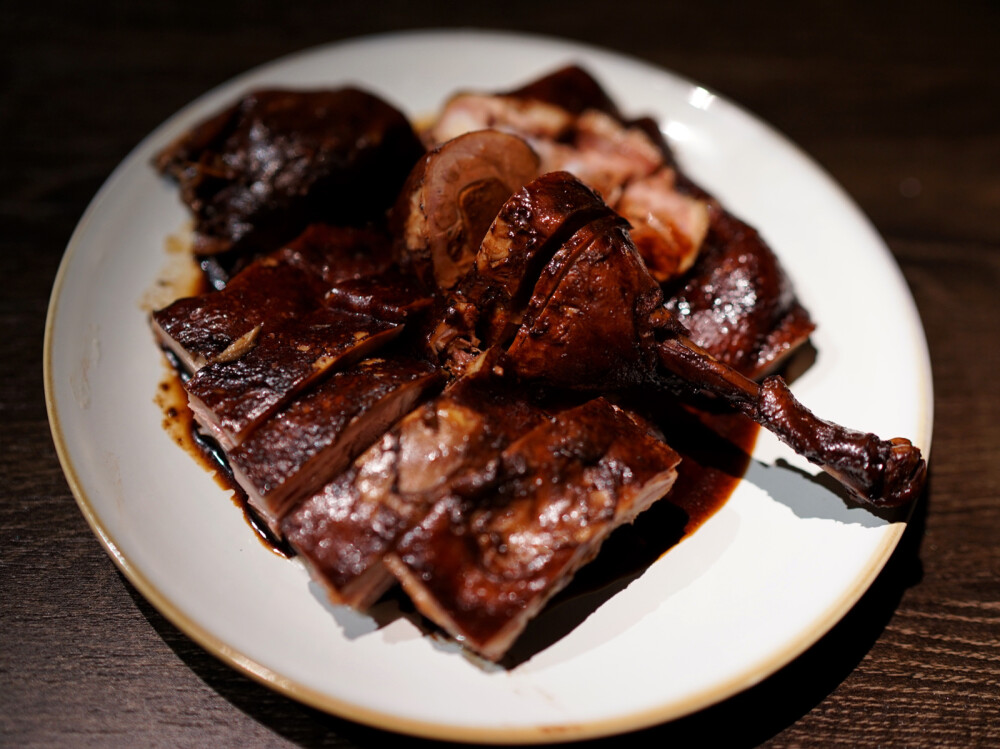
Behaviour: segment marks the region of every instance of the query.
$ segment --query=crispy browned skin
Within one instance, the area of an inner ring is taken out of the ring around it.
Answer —
[[[526,280],[536,278],[552,257],[576,231],[597,219],[614,215],[610,208],[590,189],[566,172],[554,172],[542,176],[525,186],[503,204],[481,244],[472,267],[458,288],[459,298],[477,309],[477,335],[484,345],[489,346],[509,340],[520,323],[520,314],[532,292],[533,284]]]
[[[806,341],[815,327],[808,313],[799,302],[788,278],[773,252],[754,229],[712,203],[709,234],[691,271],[665,288],[666,305],[686,327],[692,340],[714,356],[750,378],[757,379],[776,370],[788,355]]]
[[[419,316],[431,307],[434,301],[429,291],[417,278],[392,267],[381,273],[342,281],[333,285],[325,296],[325,303],[330,306],[382,319],[401,322]]]
[[[252,91],[228,109],[204,121],[162,151],[155,162],[158,169],[179,181],[182,199],[195,216],[195,251],[200,254],[268,249],[301,233],[307,224],[317,221],[358,225],[381,216],[395,198],[403,181],[423,150],[407,119],[398,110],[375,96],[352,87],[335,90],[297,91],[274,89]]]
[[[594,192],[567,172],[554,172],[542,176],[527,184],[504,203],[483,240],[472,265],[457,287],[449,294],[427,336],[427,348],[436,356],[443,357],[452,373],[460,374],[479,348],[508,345],[521,322],[521,317],[535,288],[538,276],[575,232],[598,218],[610,218],[616,216]]]
[[[441,373],[427,362],[399,357],[391,359],[368,359],[331,377],[284,408],[250,434],[228,457],[234,476],[247,493],[249,502],[277,534],[279,520],[297,501],[310,495],[346,468],[348,464],[414,406],[426,392],[440,383]]]
[[[420,611],[472,649],[490,659],[499,659],[546,601],[569,582],[576,570],[595,556],[604,540],[619,524],[626,523],[668,491],[675,478],[679,456],[665,444],[651,437],[628,416],[601,398],[558,414],[506,448],[488,481],[471,491],[463,485],[442,498],[419,526],[409,533],[385,560]]]
[[[485,130],[466,134],[440,145],[421,159],[408,178],[393,210],[392,224],[398,240],[398,255],[403,266],[433,288],[451,289],[471,266],[481,242],[501,206],[518,189],[537,175],[538,158],[524,140],[497,131]]]
[[[646,271],[622,224],[612,220],[602,220],[583,227],[553,258],[542,274],[523,317],[523,322],[508,350],[519,375],[527,379],[541,379],[562,386],[591,389],[613,389],[646,381],[655,362],[652,354],[654,341],[648,320],[661,300],[659,287]]]
[[[152,315],[153,328],[163,346],[173,351],[189,371],[194,372],[219,357],[232,359],[240,354],[239,345],[242,338],[247,351],[264,327],[269,328],[315,309],[331,285],[383,272],[389,261],[388,238],[383,234],[368,230],[315,224],[287,245],[255,261],[230,280],[225,289],[179,300]]]
[[[419,521],[440,495],[462,478],[494,463],[500,450],[544,418],[543,412],[516,389],[499,382],[487,369],[456,382],[439,396],[409,414],[355,461],[352,468],[296,507],[281,524],[285,536],[335,602],[363,608],[375,601],[394,580],[381,561],[407,529]]]
[[[249,432],[298,393],[338,367],[344,367],[370,354],[400,332],[400,325],[339,310],[322,307],[301,318],[294,319],[261,334],[249,352],[231,361],[219,361],[202,368],[185,385],[195,417],[227,450],[238,445]]]

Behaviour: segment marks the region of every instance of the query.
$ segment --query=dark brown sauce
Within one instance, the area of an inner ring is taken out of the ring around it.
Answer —
[[[183,377],[172,367],[165,375],[158,388],[155,401],[164,414],[162,423],[165,430],[174,442],[197,461],[206,471],[212,474],[215,481],[221,488],[231,493],[232,500],[242,511],[246,520],[259,540],[270,550],[280,556],[290,558],[293,554],[288,546],[274,536],[249,505],[244,491],[235,481],[228,463],[221,448],[214,440],[206,436],[200,431],[188,405],[186,392],[183,386]],[[174,358],[167,353],[168,362]]]

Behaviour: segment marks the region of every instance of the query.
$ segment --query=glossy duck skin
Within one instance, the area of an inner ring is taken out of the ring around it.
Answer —
[[[690,272],[665,286],[666,307],[682,321],[692,340],[715,357],[751,379],[758,379],[777,370],[788,356],[807,340],[815,327],[808,313],[796,298],[791,283],[773,252],[754,229],[730,214],[713,201],[710,205],[709,232],[698,258]]]
[[[567,172],[554,172],[542,176],[524,186],[504,203],[483,239],[471,268],[455,289],[449,292],[425,341],[432,355],[442,358],[453,374],[460,375],[469,361],[474,360],[479,348],[507,345],[522,322],[522,315],[535,288],[537,277],[578,230],[599,218],[619,220],[595,193]]]
[[[441,372],[425,362],[399,357],[388,359],[369,359],[333,375],[277,413],[250,434],[228,457],[234,477],[247,493],[248,502],[280,538],[280,520],[297,501],[311,495],[338,474],[423,398],[426,393],[441,383]]]
[[[388,237],[375,231],[315,224],[287,245],[252,262],[220,290],[181,299],[152,314],[151,324],[162,346],[172,351],[191,374],[212,361],[235,358],[251,347],[262,329],[272,327],[316,309],[331,285],[383,272],[389,261]]]
[[[367,92],[352,88],[332,90],[298,91],[275,89],[252,91],[228,109],[202,122],[157,155],[156,168],[179,181],[182,198],[195,217],[195,252],[201,254],[258,252],[293,238],[310,223],[319,221],[357,225],[382,218],[423,149],[405,116],[389,104]]]
[[[676,477],[677,453],[649,434],[624,413],[601,398],[559,413],[504,449],[496,469],[475,486],[459,485],[440,499],[421,524],[410,532],[385,560],[420,611],[473,650],[492,660],[500,659],[542,605],[571,580],[575,571],[595,556],[605,538],[669,491]]]
[[[477,315],[476,334],[483,345],[490,346],[509,341],[520,324],[520,315],[532,293],[533,285],[526,280],[535,278],[575,232],[600,218],[614,217],[613,213],[597,194],[567,172],[552,172],[533,180],[504,203],[483,239],[472,267],[458,287],[458,300],[474,307]]]
[[[374,602],[395,580],[381,562],[406,530],[419,522],[432,505],[453,483],[494,463],[500,451],[546,417],[544,411],[517,389],[497,378],[488,367],[453,383],[441,394],[408,414],[355,461],[351,468],[296,507],[281,524],[285,537],[308,566],[314,578],[326,588],[332,601],[363,608]]]
[[[345,367],[371,354],[401,332],[401,325],[335,309],[321,307],[303,317],[294,319],[262,333],[248,352],[231,361],[219,361],[202,368],[185,385],[192,410],[198,422],[227,450],[233,449],[255,428],[301,391],[337,369]]]

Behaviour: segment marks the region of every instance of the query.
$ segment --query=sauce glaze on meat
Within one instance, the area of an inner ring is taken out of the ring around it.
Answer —
[[[659,131],[647,120],[626,120],[593,77],[573,66],[506,94],[463,94],[452,98],[420,140],[396,108],[358,89],[253,92],[164,149],[156,166],[176,179],[195,218],[195,249],[214,291],[184,299],[152,314],[155,336],[183,370],[190,408],[256,516],[301,559],[334,601],[365,609],[398,581],[424,616],[486,659],[500,660],[529,621],[622,526],[630,526],[635,548],[663,550],[713,512],[741,476],[759,423],[835,476],[856,496],[876,506],[903,503],[919,493],[926,466],[906,439],[885,441],[820,420],[795,400],[781,377],[768,376],[814,329],[773,253],[758,235],[684,175]],[[683,520],[644,536],[632,522],[676,486],[667,503]],[[709,417],[689,404],[707,399],[731,413]]]

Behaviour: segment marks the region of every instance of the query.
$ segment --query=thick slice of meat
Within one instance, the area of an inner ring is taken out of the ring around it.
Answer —
[[[468,133],[442,144],[419,161],[403,188],[393,212],[392,225],[398,238],[398,255],[402,264],[432,288],[451,289],[466,272],[473,262],[481,242],[502,204],[516,191],[538,174],[538,158],[522,139],[496,131],[488,130]]]
[[[351,368],[334,374],[311,391],[291,403],[251,433],[228,457],[234,477],[246,492],[248,501],[275,534],[280,535],[279,521],[297,501],[311,495],[336,476],[422,398],[426,392],[440,383],[441,376],[438,370],[425,362],[397,357],[392,359],[368,359]]]
[[[667,492],[676,477],[677,453],[642,429],[630,417],[601,398],[558,414],[553,421],[541,424],[505,449],[487,491],[469,491],[464,487],[445,495],[417,528],[409,532],[385,561],[420,611],[469,648],[492,660],[500,659],[533,616],[558,591],[568,583],[577,569],[595,556],[606,537],[618,526],[628,522]]]
[[[382,273],[351,279],[336,283],[326,294],[325,303],[329,306],[375,317],[379,319],[402,322],[424,313],[433,305],[433,296],[417,278],[393,267]]]
[[[281,531],[334,602],[364,608],[371,604],[395,581],[381,561],[406,530],[420,521],[439,496],[464,475],[490,471],[502,449],[545,418],[543,412],[518,390],[493,377],[489,366],[457,381],[436,398],[411,412],[354,462],[352,468],[299,505],[284,519]]]
[[[710,214],[710,229],[701,255],[688,274],[665,287],[666,305],[680,320],[689,331],[691,339],[715,357],[750,378],[757,379],[775,371],[788,355],[804,343],[816,326],[795,295],[792,285],[773,252],[755,230],[713,203]]]
[[[303,271],[272,257],[265,257],[255,262],[234,278],[224,290],[181,299],[152,315],[151,324],[160,345],[175,355],[183,368],[192,373],[213,362],[237,358],[252,347],[265,323],[275,325],[307,313],[319,305],[323,293]]]
[[[615,215],[594,192],[567,172],[552,172],[532,181],[508,199],[500,209],[480,247],[473,265],[449,298],[447,306],[440,312],[427,338],[428,349],[435,355],[442,358],[453,373],[459,374],[478,349],[508,344],[521,321],[521,316],[533,291],[538,275],[575,232],[597,219]]]
[[[531,182],[504,203],[480,246],[473,266],[458,288],[460,298],[478,309],[477,335],[486,347],[508,340],[520,322],[520,315],[532,292],[533,285],[525,280],[535,278],[576,231],[599,218],[609,217],[614,214],[596,194],[567,172],[550,172]]]
[[[185,385],[195,420],[228,451],[240,444],[247,434],[301,391],[336,369],[345,367],[372,353],[402,331],[399,324],[321,306],[304,317],[288,321],[260,334],[248,352],[230,361],[218,361],[202,368]]]
[[[654,342],[648,319],[662,299],[659,287],[649,275],[621,223],[603,220],[588,225],[574,236],[542,272],[523,318],[523,322],[508,350],[518,374],[528,380],[541,379],[560,386],[579,387],[585,383],[587,389],[613,389],[647,381],[651,370],[655,368]]]
[[[195,251],[200,254],[266,250],[294,237],[313,221],[358,225],[380,218],[395,198],[402,183],[423,150],[405,115],[371,93],[352,88],[333,90],[299,91],[279,89],[259,90],[250,93],[229,108],[204,121],[159,153],[156,168],[179,181],[182,199],[195,216]]]
[[[335,283],[367,276],[382,271],[389,262],[388,240],[385,235],[373,231],[314,224],[289,244],[251,263],[221,290],[179,300],[152,315],[151,324],[161,345],[174,353],[182,365],[192,374],[210,362],[236,359],[251,348],[262,330],[303,315],[319,306],[326,291]]]

